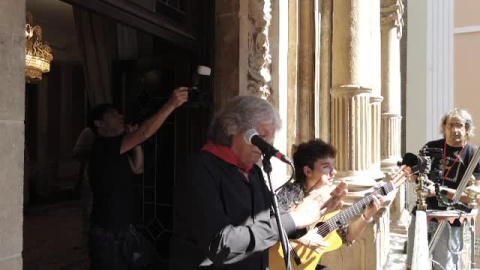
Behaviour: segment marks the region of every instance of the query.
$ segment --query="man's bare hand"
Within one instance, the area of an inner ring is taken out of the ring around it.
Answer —
[[[179,87],[175,89],[174,90],[170,98],[169,99],[167,104],[173,107],[173,108],[177,108],[179,107],[188,100],[188,88],[186,87]]]
[[[299,229],[304,228],[318,221],[322,215],[320,210],[329,197],[329,193],[325,192],[321,192],[320,190],[315,190],[317,191],[312,192],[307,196],[303,200],[300,204],[290,211],[289,212],[291,216],[294,221],[297,228]]]
[[[372,198],[373,199],[372,202],[367,208],[364,213],[364,218],[365,216],[366,220],[371,220],[373,217],[385,202],[385,200],[383,196],[379,195],[373,195]]]
[[[348,192],[348,185],[343,179],[340,183],[330,194],[331,197],[326,201],[322,207],[322,215],[324,215],[337,210],[341,209],[343,205],[343,202]]]
[[[317,231],[313,229],[309,231],[304,236],[297,240],[301,243],[301,244],[315,250],[315,251],[319,253],[323,251],[329,244],[328,242],[324,241],[323,237],[319,234],[316,232]]]

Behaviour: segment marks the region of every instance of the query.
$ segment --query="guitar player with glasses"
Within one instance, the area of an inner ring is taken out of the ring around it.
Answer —
[[[290,211],[302,202],[304,197],[315,190],[326,189],[333,189],[333,182],[336,171],[334,165],[336,150],[333,146],[319,139],[315,139],[305,143],[303,143],[298,146],[293,156],[295,171],[295,181],[287,183],[277,194],[281,211]],[[362,214],[352,222],[335,230],[343,243],[349,246],[360,236],[367,224],[372,222],[374,216],[384,202],[383,196],[372,194],[372,198],[371,202]],[[316,251],[319,255],[332,244],[321,236],[316,230],[311,229],[295,241],[292,241]],[[318,264],[315,269],[326,269],[325,266]],[[343,180],[338,186],[347,186]],[[311,263],[318,262],[318,260],[306,260]],[[313,269],[313,265],[307,269]],[[341,244],[336,247],[337,249]]]

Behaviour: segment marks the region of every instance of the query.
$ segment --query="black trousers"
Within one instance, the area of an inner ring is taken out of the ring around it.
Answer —
[[[91,263],[90,268],[92,270],[129,270],[131,269],[124,255],[123,249],[124,243],[123,244],[125,234],[127,229],[117,230],[119,229],[113,230],[103,229],[92,227],[89,234],[89,254]]]

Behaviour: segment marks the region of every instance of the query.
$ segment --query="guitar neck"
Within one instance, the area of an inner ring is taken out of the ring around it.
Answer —
[[[357,202],[352,205],[345,210],[329,219],[321,225],[317,227],[317,232],[324,237],[331,232],[343,226],[347,225],[349,220],[363,212],[368,205],[372,202],[373,196],[377,194],[381,195],[385,195],[394,190],[393,183],[389,182],[373,192],[364,198]]]

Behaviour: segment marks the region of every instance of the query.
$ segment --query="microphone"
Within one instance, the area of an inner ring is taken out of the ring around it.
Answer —
[[[245,134],[245,139],[248,144],[252,144],[258,147],[263,154],[265,155],[274,157],[286,163],[291,165],[291,162],[288,157],[275,148],[270,144],[260,137],[258,133],[255,129],[249,129]]]

